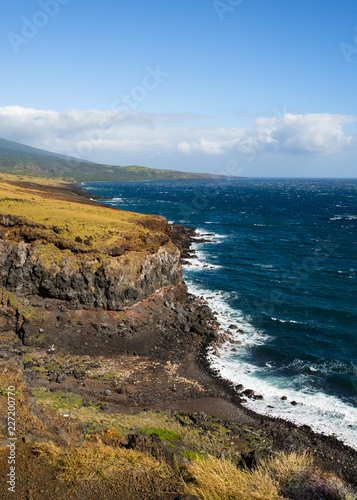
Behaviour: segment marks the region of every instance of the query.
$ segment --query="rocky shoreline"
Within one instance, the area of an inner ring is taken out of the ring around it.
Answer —
[[[81,400],[82,409],[94,405],[102,412],[102,419],[109,414],[135,414],[144,410],[170,412],[173,418],[181,420],[187,414],[191,424],[205,433],[208,417],[216,419],[214,424],[236,429],[232,445],[250,468],[262,458],[278,452],[310,451],[318,465],[349,483],[352,492],[357,489],[357,452],[333,437],[316,434],[307,426],[299,427],[287,421],[257,414],[241,406],[242,398],[253,396],[243,388],[223,379],[208,365],[207,350],[212,343],[218,341],[218,322],[205,301],[188,293],[186,285],[181,281],[181,262],[190,257],[192,241],[197,242],[194,229],[181,226],[168,226],[164,219],[155,217],[139,223],[155,229],[159,248],[152,248],[157,255],[164,247],[167,254],[162,260],[145,257],[138,272],[139,281],[127,281],[128,291],[118,295],[118,285],[106,289],[115,268],[114,264],[129,254],[99,256],[100,265],[107,258],[108,273],[103,272],[95,284],[89,275],[86,285],[76,282],[82,271],[76,262],[68,269],[68,262],[57,261],[56,282],[50,269],[33,258],[34,247],[47,238],[49,234],[31,232],[27,242],[22,243],[27,224],[3,224],[1,257],[3,262],[2,286],[0,296],[0,356],[3,371],[12,365],[25,389],[40,394],[76,394]],[[19,425],[24,445],[48,440],[49,432],[56,441],[63,441],[63,418],[56,432],[45,422],[36,427],[24,420]],[[76,188],[75,193],[62,188],[61,196],[80,198],[82,193]],[[66,439],[72,443],[79,439],[77,427],[75,432],[66,431]],[[257,444],[248,437],[261,434],[265,437]],[[5,436],[5,419],[1,416],[0,427]],[[92,290],[91,295],[81,296],[88,287]],[[80,250],[73,248],[72,255],[81,255]],[[151,259],[149,267],[145,268],[145,259]],[[50,284],[44,293],[43,281]],[[25,489],[18,498],[27,498]],[[65,290],[64,295],[58,296],[58,289]],[[80,202],[93,204],[85,197]],[[236,425],[243,426],[237,435]],[[32,489],[37,487],[33,478]],[[98,261],[97,250],[93,254]]]
[[[274,445],[277,449],[289,452],[303,449],[313,450],[319,463],[329,470],[342,474],[344,478],[353,484],[357,492],[357,451],[336,438],[315,432],[307,425],[297,425],[287,420],[259,414],[241,405],[247,398],[256,399],[263,399],[265,395],[255,394],[254,390],[232,382],[223,378],[218,370],[212,368],[207,357],[208,348],[214,346],[217,350],[225,342],[234,340],[233,333],[219,329],[214,315],[215,329],[215,334],[208,335],[202,346],[199,359],[199,363],[203,370],[212,377],[218,385],[224,389],[231,402],[242,410],[244,414],[252,418],[257,428],[264,429],[274,441]],[[198,238],[195,232],[190,232],[190,245],[187,245],[182,258],[187,259],[194,257],[196,253],[191,251],[192,243],[202,243],[206,242],[204,235]],[[238,327],[232,326],[233,331]],[[297,404],[292,400],[291,405]],[[186,259],[184,263],[190,263]]]

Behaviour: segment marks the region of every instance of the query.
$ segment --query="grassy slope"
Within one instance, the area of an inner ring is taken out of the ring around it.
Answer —
[[[135,165],[124,167],[99,164],[85,161],[45,151],[2,139],[0,139],[0,174],[5,174],[30,175],[34,177],[41,177],[81,182],[86,181],[130,181],[153,180],[206,179],[212,179],[223,177],[210,174],[199,174],[167,170],[152,169]]]
[[[89,426],[89,434],[81,447],[69,447],[64,450],[49,443],[38,447],[39,453],[45,455],[52,465],[60,466],[63,478],[70,480],[76,478],[85,478],[91,481],[104,480],[114,480],[134,469],[137,475],[145,471],[147,480],[154,483],[161,479],[167,485],[174,485],[177,491],[194,495],[203,500],[287,500],[285,496],[298,500],[318,497],[310,495],[318,491],[322,498],[337,500],[345,493],[342,482],[335,477],[322,472],[314,466],[312,456],[306,453],[285,455],[277,452],[251,471],[241,466],[237,466],[241,460],[240,450],[231,445],[236,433],[241,441],[246,430],[244,425],[236,424],[233,430],[212,418],[206,420],[205,429],[193,425],[186,412],[178,412],[180,422],[170,413],[160,413],[153,411],[140,412],[134,415],[112,414],[104,414],[94,404],[84,407],[81,398],[73,394],[53,393],[43,388],[37,388],[35,392],[37,401],[61,414],[66,414]],[[128,434],[134,431],[149,435],[155,433],[161,441],[175,456],[177,466],[172,469],[161,459],[157,459],[134,450],[127,450],[125,444]],[[260,445],[264,448],[264,436],[257,435],[259,439],[251,448],[258,450]],[[115,447],[106,441],[106,435],[116,439]]]
[[[37,190],[36,185],[22,185],[0,180],[0,213],[13,215],[44,226],[43,230],[54,236],[60,234],[62,239],[67,239],[74,244],[78,238],[92,241],[96,248],[102,248],[112,244],[120,238],[130,233],[132,238],[135,235],[150,238],[151,231],[141,226],[147,222],[152,221],[153,217],[120,210],[115,210],[92,202],[84,203],[76,202],[65,196],[65,192],[54,192],[49,189]],[[158,230],[164,229],[164,218],[156,217],[158,225]]]
[[[103,206],[80,197],[67,186],[59,187],[38,185],[30,182],[0,181],[0,238],[15,246],[22,241],[35,243],[34,256],[41,261],[43,268],[55,276],[61,268],[77,272],[84,261],[92,273],[105,262],[114,274],[120,269],[123,277],[123,286],[136,280],[148,255],[154,254],[162,248],[169,252],[176,252],[168,234],[168,221],[162,217],[154,215],[144,215]]]

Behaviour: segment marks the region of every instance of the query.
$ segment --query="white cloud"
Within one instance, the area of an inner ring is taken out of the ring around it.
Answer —
[[[257,118],[252,128],[198,127],[194,122],[197,116],[189,114],[149,114],[132,111],[127,112],[88,110],[71,110],[63,112],[9,106],[0,108],[0,136],[12,140],[55,152],[97,161],[112,163],[115,156],[117,164],[121,162],[121,156],[128,157],[133,156],[134,161],[143,154],[145,158],[169,154],[185,156],[200,154],[207,157],[247,155],[253,160],[257,155],[263,152],[301,154],[319,156],[339,154],[343,151],[352,150],[357,146],[356,136],[347,136],[343,130],[343,125],[357,121],[357,117],[345,115],[318,114],[295,115],[288,113],[281,117]]]
[[[357,117],[342,115],[320,114],[294,115],[288,113],[281,119],[275,120],[274,124],[276,128],[273,134],[274,139],[281,149],[291,151],[307,152],[325,155],[339,153],[342,149],[351,145],[354,139],[345,135],[343,131],[343,125],[349,123],[355,122]]]

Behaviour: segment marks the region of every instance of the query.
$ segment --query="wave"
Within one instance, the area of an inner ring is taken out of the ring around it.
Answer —
[[[341,215],[335,215],[329,219],[330,221],[341,220],[348,220],[346,221],[353,220],[357,220],[357,215],[345,214]]]
[[[123,199],[119,197],[114,197],[116,198],[107,199],[109,200],[104,200],[104,203],[108,204],[120,202],[124,202],[124,200]]]
[[[215,269],[219,269],[223,266],[211,264],[192,258],[189,264],[183,264],[183,268],[187,270],[191,269],[198,270]]]
[[[195,252],[195,257],[190,257],[192,258],[188,259],[189,264],[185,264],[184,263],[183,268],[187,270],[190,269],[198,269],[202,270],[209,269],[218,269],[222,268],[222,266],[213,264],[206,261],[205,254],[197,249],[198,244],[194,244],[193,243],[192,248]]]
[[[275,269],[275,267],[271,264],[266,264],[256,263],[251,264],[255,267],[258,267],[262,269]]]
[[[234,341],[239,341],[239,344],[233,344],[228,340],[223,344],[222,349],[230,349],[235,346],[239,345],[240,351],[255,345],[262,345],[266,343],[268,338],[273,338],[268,336],[263,332],[256,329],[246,318],[242,311],[233,308],[228,304],[227,300],[230,294],[223,293],[219,291],[211,291],[203,289],[196,283],[193,280],[187,279],[185,281],[188,287],[189,292],[197,296],[203,297],[206,301],[211,309],[215,314],[220,327],[220,332],[229,332],[230,339]]]
[[[215,315],[219,325],[219,331],[225,334],[226,339],[220,348],[212,347],[208,349],[208,360],[212,368],[218,371],[222,377],[235,383],[254,390],[256,394],[263,394],[264,400],[249,400],[243,405],[257,413],[286,419],[298,425],[308,425],[316,432],[328,435],[333,435],[357,450],[357,409],[337,397],[320,391],[311,384],[311,377],[332,372],[334,368],[341,374],[341,367],[337,361],[329,363],[324,361],[312,363],[295,359],[289,366],[277,367],[273,361],[267,362],[262,366],[257,366],[244,360],[254,346],[265,345],[274,340],[272,336],[255,328],[241,310],[231,307],[228,302],[233,295],[219,291],[209,291],[193,280],[185,278],[190,293],[204,298]],[[272,317],[273,321],[284,323],[301,324],[297,321]],[[204,257],[204,253],[197,250],[198,244],[194,244],[198,257],[197,262],[201,264],[201,270],[205,269],[199,259]],[[293,377],[279,376],[280,371],[297,373]]]
[[[249,400],[243,405],[258,413],[276,417],[284,418],[300,425],[309,425],[314,431],[328,435],[334,435],[347,444],[357,449],[357,439],[356,408],[342,401],[337,397],[314,390],[304,381],[304,377],[300,377],[297,381],[294,377],[294,384],[301,386],[298,390],[293,387],[292,383],[287,383],[287,377],[280,379],[269,373],[273,365],[261,368],[239,360],[228,351],[221,350],[219,359],[213,352],[208,353],[211,366],[219,371],[222,377],[254,390],[256,394],[263,394],[264,400]],[[293,406],[291,402],[295,402],[298,404]]]
[[[294,320],[285,320],[273,317],[269,318],[273,321],[275,321],[281,323],[286,323],[295,324],[306,325],[306,323],[299,322]]]
[[[223,235],[215,233],[209,232],[206,231],[208,230],[204,230],[199,228],[195,230],[195,236],[192,237],[192,239],[200,239],[204,238],[205,240],[209,240],[209,242],[215,242],[216,239],[220,240],[223,239],[227,238],[227,235]]]

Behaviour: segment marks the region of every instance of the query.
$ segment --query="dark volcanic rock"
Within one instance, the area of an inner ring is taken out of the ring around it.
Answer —
[[[52,245],[37,245],[29,243],[21,242],[14,246],[8,242],[0,240],[0,285],[19,296],[37,295],[43,297],[60,299],[80,306],[102,308],[112,310],[118,310],[131,305],[147,297],[162,287],[178,283],[182,278],[182,272],[179,260],[180,254],[178,250],[171,247],[163,246],[154,254],[138,257],[106,257],[101,260],[97,255],[85,255],[79,256],[68,250],[62,253]],[[127,272],[127,259],[132,259],[131,273]]]
[[[174,453],[167,448],[160,440],[157,434],[148,435],[141,433],[136,433],[134,434],[129,434],[128,439],[128,448],[137,450],[138,451],[149,454],[154,458],[159,459],[163,459],[170,465],[175,466]]]

